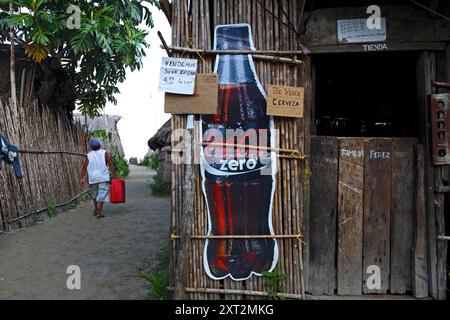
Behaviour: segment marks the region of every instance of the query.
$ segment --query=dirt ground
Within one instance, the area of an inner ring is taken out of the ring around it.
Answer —
[[[168,243],[169,232],[170,203],[168,198],[157,198],[150,195],[149,183],[153,174],[149,169],[132,166],[130,176],[127,180],[127,203],[123,205],[106,205],[104,212],[107,218],[99,220],[93,216],[93,207],[91,202],[84,202],[74,210],[68,211],[42,223],[14,233],[0,236],[0,299],[124,299],[128,300],[143,299],[148,291],[145,286],[145,281],[136,276],[136,267],[147,271],[156,263],[155,259],[161,248]],[[67,290],[66,282],[69,275],[66,271],[69,265],[78,265],[81,269],[81,290]]]

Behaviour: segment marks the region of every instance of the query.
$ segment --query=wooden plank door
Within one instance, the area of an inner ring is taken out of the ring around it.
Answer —
[[[388,139],[374,138],[352,138],[312,137],[311,161],[313,176],[311,182],[310,256],[309,267],[309,293],[316,295],[332,295],[335,289],[339,295],[386,294],[406,294],[414,288],[414,270],[415,228],[417,201],[422,197],[417,197],[418,183],[423,185],[423,179],[416,179],[417,173],[424,169],[417,169],[415,150],[419,140],[399,138]],[[379,276],[378,281],[373,282],[374,276]]]
[[[415,147],[418,143],[418,139],[392,139],[392,186],[391,209],[391,251],[390,292],[393,294],[405,294],[412,290],[412,266],[412,260],[414,239],[415,199]]]
[[[363,259],[363,293],[375,293],[379,294],[386,293],[389,288],[390,260],[390,233],[391,211],[392,143],[391,139],[374,139],[366,142],[365,147],[365,172],[364,195],[364,216]],[[379,271],[381,286],[376,285],[377,279],[370,277]],[[375,282],[373,287],[370,285]]]
[[[312,137],[311,144],[311,165],[313,178],[311,182],[311,206],[310,229],[309,284],[309,293],[316,295],[333,295],[336,287],[336,266],[335,262],[336,248],[336,225],[337,203],[338,146],[338,139],[333,137]]]
[[[338,199],[338,242],[337,267],[338,295],[361,295],[362,291],[362,267],[363,223],[364,177],[364,140],[357,138],[350,138],[348,139],[340,139],[339,166]]]

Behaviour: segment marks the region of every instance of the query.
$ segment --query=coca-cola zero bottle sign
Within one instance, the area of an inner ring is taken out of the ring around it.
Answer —
[[[270,148],[275,144],[273,118],[266,115],[266,94],[257,76],[252,56],[238,53],[217,56],[215,71],[219,77],[218,111],[216,115],[202,117],[202,139],[204,146],[201,151],[201,170],[203,181],[203,190],[208,208],[209,236],[216,236],[205,241],[204,262],[205,270],[210,278],[220,280],[229,277],[236,281],[248,280],[252,275],[261,276],[263,272],[272,272],[278,262],[278,248],[276,239],[267,236],[273,236],[272,214],[273,200],[275,192],[276,156]],[[249,25],[244,24],[218,26],[215,31],[215,50],[238,51],[255,50]]]

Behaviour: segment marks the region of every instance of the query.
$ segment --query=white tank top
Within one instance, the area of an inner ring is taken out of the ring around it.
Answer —
[[[107,182],[111,180],[110,179],[109,169],[106,164],[106,156],[105,158],[106,150],[100,150],[96,151],[92,151],[87,154],[89,162],[88,167],[89,184],[95,184],[103,182]]]

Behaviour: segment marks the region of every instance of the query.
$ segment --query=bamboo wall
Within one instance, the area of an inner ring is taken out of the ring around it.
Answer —
[[[21,87],[18,107],[14,108],[10,98],[0,96],[0,133],[13,144],[23,151],[19,155],[23,175],[23,179],[16,179],[12,165],[4,163],[0,175],[0,233],[13,231],[30,225],[35,217],[31,213],[46,209],[51,201],[56,205],[65,203],[82,191],[79,185],[79,178],[83,157],[80,153],[84,153],[83,130],[81,126],[68,120],[66,114],[58,114],[44,106],[40,106],[37,101],[33,99],[32,87],[32,70],[28,68],[17,77]],[[24,151],[63,151],[75,154],[61,153],[27,153]]]
[[[295,33],[288,27],[289,23],[276,0],[246,0],[207,1],[203,0],[191,1],[192,9],[188,8],[188,0],[174,0],[173,5],[172,20],[173,34],[172,45],[177,46],[204,49],[212,49],[214,26],[222,24],[247,23],[251,24],[256,50],[298,50]],[[273,213],[274,229],[276,235],[293,235],[302,232],[301,228],[304,208],[308,208],[308,186],[305,175],[306,162],[289,159],[279,159],[276,190]],[[235,282],[229,279],[221,281],[214,281],[208,278],[204,270],[203,261],[203,252],[205,240],[189,239],[188,244],[188,261],[187,280],[185,284],[188,299],[252,299],[265,296],[267,290],[264,277],[255,277],[243,282]],[[255,60],[255,64],[259,78],[266,90],[269,84],[305,87],[305,96],[309,97],[310,84],[308,80],[310,73],[310,65],[308,59],[303,66]],[[302,272],[302,245],[298,239],[277,240],[280,251],[279,263],[280,273],[288,274],[288,279],[284,284],[286,298],[302,298],[304,291]],[[303,153],[309,154],[309,121],[296,120],[287,118],[275,118],[275,125],[281,134],[278,148],[298,150]],[[183,206],[186,166],[177,164],[173,169],[172,197],[173,201],[172,230],[177,234],[182,226],[185,211]],[[195,177],[194,214],[189,230],[191,235],[207,235],[208,228],[205,201],[201,188],[201,180],[199,166],[194,166]],[[178,54],[179,57],[199,59],[199,72],[212,72],[215,57],[195,54]],[[291,22],[298,23],[301,9],[297,1],[280,1]],[[179,264],[180,248],[183,239],[173,240],[172,271]],[[172,119],[172,129],[182,129],[186,127],[186,116],[174,115]],[[308,117],[311,105],[306,101],[304,114]]]

